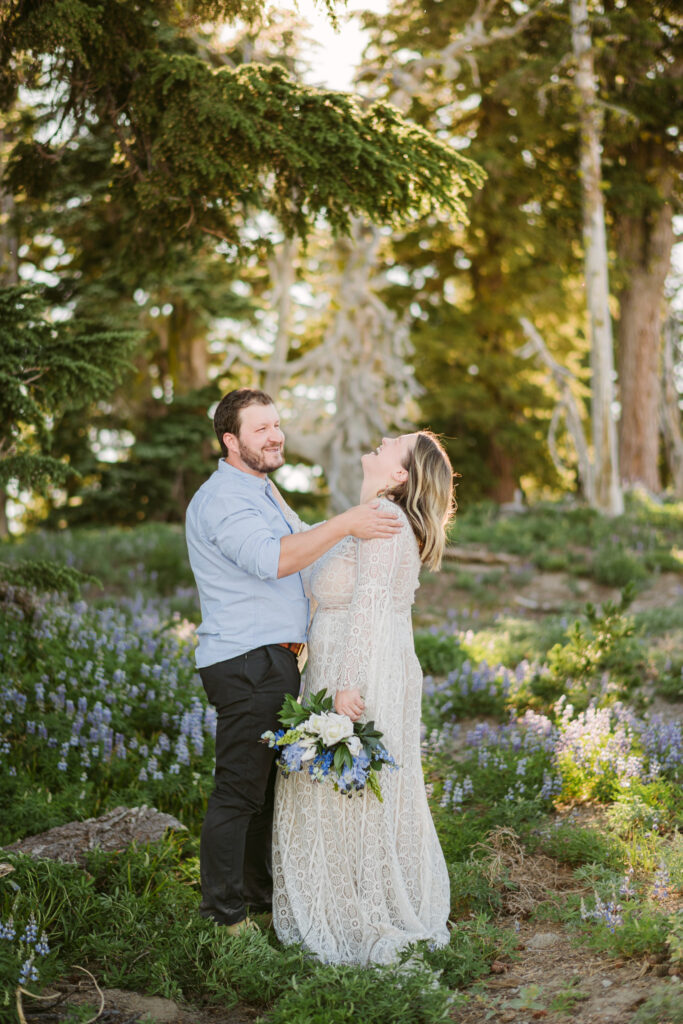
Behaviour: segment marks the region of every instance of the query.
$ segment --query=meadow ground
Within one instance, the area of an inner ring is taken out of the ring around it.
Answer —
[[[424,766],[432,810],[452,878],[451,941],[446,950],[411,949],[396,967],[365,970],[318,965],[296,948],[282,949],[271,930],[229,939],[198,917],[197,835],[211,781],[213,715],[204,700],[192,662],[192,624],[198,613],[180,530],[164,526],[40,535],[6,548],[5,556],[57,557],[102,580],[86,587],[81,601],[7,602],[2,615],[0,705],[0,845],[122,805],[147,804],[174,815],[187,827],[150,846],[87,854],[84,867],[4,852],[0,872],[0,1020],[85,1021],[100,1007],[94,983],[105,993],[104,1024],[156,1019],[195,1024],[308,1024],[457,1022],[683,1024],[683,536],[683,507],[633,500],[625,517],[608,522],[588,510],[546,506],[509,518],[486,506],[459,518],[443,573],[423,578],[415,608],[416,646],[424,671]],[[40,1001],[18,989],[61,999]]]

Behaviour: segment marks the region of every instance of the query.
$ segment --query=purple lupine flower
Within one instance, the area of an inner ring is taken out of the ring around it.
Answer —
[[[35,915],[31,913],[23,934],[21,937],[21,941],[27,943],[32,944],[36,942],[38,935],[38,927],[35,919]]]

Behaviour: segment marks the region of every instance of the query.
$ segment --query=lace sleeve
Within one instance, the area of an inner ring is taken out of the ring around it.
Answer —
[[[344,653],[339,669],[337,691],[356,687],[364,694],[370,673],[382,669],[377,663],[387,632],[387,617],[392,615],[395,593],[402,573],[410,569],[405,557],[414,538],[410,526],[405,519],[401,533],[389,538],[357,542],[356,575],[353,595],[349,608],[343,647]]]

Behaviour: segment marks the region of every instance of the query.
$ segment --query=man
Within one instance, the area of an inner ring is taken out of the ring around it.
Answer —
[[[254,913],[270,911],[272,902],[271,839],[275,770],[274,751],[258,741],[263,731],[278,729],[277,715],[285,694],[299,695],[300,679],[297,659],[305,643],[310,610],[299,573],[346,535],[367,539],[391,536],[402,528],[396,516],[379,510],[376,503],[358,506],[322,524],[306,530],[267,477],[284,463],[284,436],[273,400],[263,392],[244,388],[226,394],[215,411],[214,425],[223,455],[217,470],[196,492],[187,510],[186,531],[190,561],[199,593],[202,616],[196,662],[207,696],[217,711],[215,788],[209,799],[201,836],[200,854],[202,897],[200,912],[236,934],[248,926],[247,907]]]

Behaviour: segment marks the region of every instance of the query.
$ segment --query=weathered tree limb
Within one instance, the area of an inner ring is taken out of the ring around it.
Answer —
[[[555,440],[559,415],[564,413],[567,430],[571,438],[576,452],[580,479],[586,499],[590,505],[595,505],[595,470],[590,455],[584,431],[580,407],[571,386],[576,380],[573,374],[553,358],[539,332],[529,320],[523,317],[519,322],[529,342],[516,352],[522,359],[534,355],[546,366],[560,393],[558,404],[551,420],[549,435],[549,445],[552,456],[557,468],[564,468],[556,449]]]
[[[519,564],[520,560],[518,556],[502,552],[494,552],[481,548],[467,548],[456,546],[449,546],[445,548],[443,556],[447,560],[466,563],[476,563],[498,565],[514,565]]]

